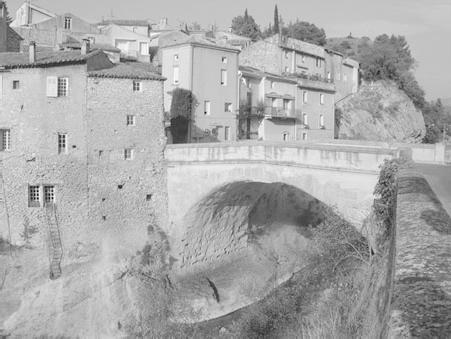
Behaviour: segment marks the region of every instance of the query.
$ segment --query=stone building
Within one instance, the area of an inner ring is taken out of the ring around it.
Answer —
[[[161,159],[164,140],[163,129],[163,77],[144,68],[128,64],[113,65],[105,54],[98,50],[91,53],[86,45],[79,51],[67,51],[35,54],[35,46],[31,45],[29,55],[21,53],[0,53],[0,132],[1,136],[0,167],[4,192],[0,209],[0,237],[18,245],[26,244],[31,247],[50,251],[51,275],[59,272],[52,266],[56,256],[65,265],[70,265],[80,255],[94,256],[102,251],[128,251],[144,244],[148,227],[164,208],[155,204],[163,199]],[[44,265],[49,260],[48,255],[41,258]]]
[[[183,42],[178,40],[174,44],[169,43],[161,48],[162,62],[162,75],[167,79],[164,84],[165,100],[165,111],[170,112],[173,90],[179,88],[191,91],[196,99],[197,105],[192,115],[188,133],[188,142],[231,141],[236,140],[237,134],[238,90],[238,50],[227,47],[220,46],[206,39],[196,36],[188,36]]]
[[[256,139],[272,141],[294,141],[316,139],[332,139],[334,135],[334,96],[335,90],[333,84],[296,78],[292,76],[282,76],[266,72],[247,66],[240,66],[240,92],[239,135],[240,139]]]
[[[354,93],[358,90],[358,84],[359,63],[349,58],[345,58],[342,54],[317,45],[290,38],[275,35],[271,37],[253,44],[243,50],[240,55],[240,65],[256,67],[265,71],[277,74],[293,75],[297,77],[334,83],[340,95],[345,96]]]
[[[35,42],[40,49],[52,50],[62,48],[64,44],[79,41],[80,43],[85,34],[92,35],[99,33],[99,29],[94,25],[71,13],[56,14],[26,1],[16,12],[16,17],[11,25],[19,35],[23,37],[22,50],[27,50],[28,46],[31,42]]]

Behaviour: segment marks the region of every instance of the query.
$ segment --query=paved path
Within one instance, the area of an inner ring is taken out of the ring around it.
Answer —
[[[446,166],[442,165],[435,165],[417,164],[416,166],[419,172],[424,175],[429,184],[441,202],[444,208],[451,217],[451,165]]]

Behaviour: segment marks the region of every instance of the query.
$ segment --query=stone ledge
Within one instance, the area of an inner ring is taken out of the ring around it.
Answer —
[[[451,332],[451,218],[444,210],[442,205],[425,178],[414,170],[410,169],[401,172],[398,178],[397,213],[396,265],[395,270],[389,337],[394,338],[409,338],[413,337],[428,338],[447,338]]]

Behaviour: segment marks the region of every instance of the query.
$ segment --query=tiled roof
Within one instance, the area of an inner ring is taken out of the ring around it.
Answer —
[[[240,53],[240,50],[234,48],[226,47],[217,44],[213,41],[203,37],[196,35],[189,36],[189,34],[185,39],[179,40],[173,43],[169,43],[164,46],[165,47],[171,47],[181,45],[185,45],[187,44],[198,45],[225,50],[228,50]]]
[[[86,62],[91,57],[101,52],[99,49],[83,56],[79,51],[58,51],[36,52],[36,62],[32,63],[29,62],[29,53],[0,53],[0,67],[8,69],[15,68],[23,68],[46,67],[57,65],[70,64],[77,64]]]
[[[150,26],[149,22],[145,20],[137,20],[119,19],[114,19],[110,20],[105,20],[99,23],[99,25],[104,25],[115,24],[121,26]]]
[[[166,79],[156,72],[155,68],[151,64],[141,63],[136,62],[134,63],[124,63],[118,64],[111,68],[95,71],[88,72],[90,77],[107,78],[129,79],[152,80],[164,81]]]

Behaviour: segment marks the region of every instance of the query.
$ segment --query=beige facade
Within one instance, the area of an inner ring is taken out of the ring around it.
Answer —
[[[162,47],[162,75],[167,79],[164,86],[165,98],[165,111],[169,113],[172,100],[171,94],[174,89],[179,88],[190,90],[194,95],[198,104],[193,113],[189,131],[189,142],[224,141],[236,140],[237,135],[238,85],[238,50],[218,46],[212,43],[206,42],[197,37],[189,37],[186,42]]]

